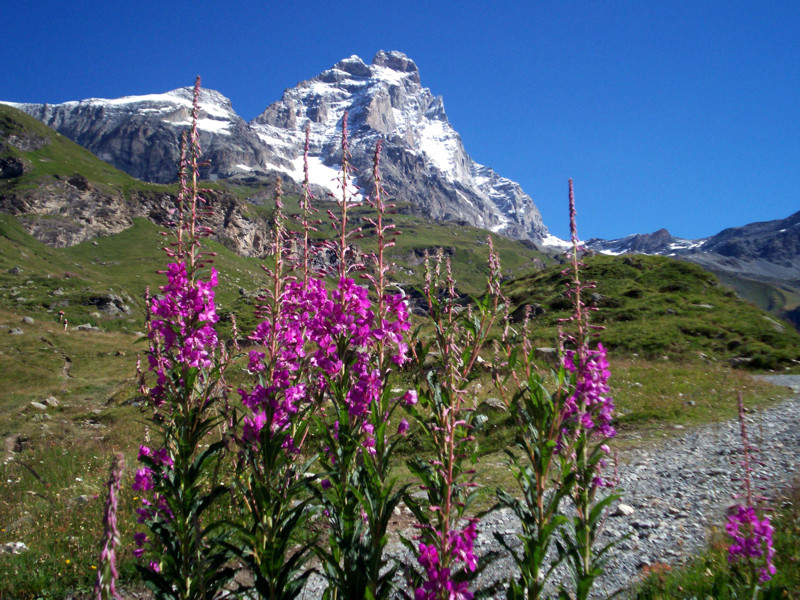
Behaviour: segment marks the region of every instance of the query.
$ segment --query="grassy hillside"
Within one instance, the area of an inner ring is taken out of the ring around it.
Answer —
[[[86,323],[108,330],[137,331],[142,327],[143,293],[148,286],[154,294],[165,281],[155,272],[166,264],[166,257],[160,247],[163,243],[162,229],[143,219],[135,220],[134,226],[117,235],[99,238],[65,249],[54,249],[39,242],[26,233],[13,216],[0,214],[0,307],[27,315],[57,319],[58,310],[63,310],[73,326]],[[217,253],[214,265],[221,273],[217,295],[221,305],[230,308],[240,296],[239,288],[255,289],[264,276],[258,260],[239,256],[213,242],[208,242],[208,249]],[[101,300],[111,295],[119,297],[132,309],[129,314],[106,314],[98,310]]]
[[[597,283],[597,288],[586,293],[597,309],[592,321],[607,328],[602,334],[603,343],[612,351],[654,358],[665,356],[673,358],[706,357],[711,360],[726,360],[756,368],[772,368],[789,366],[800,359],[800,335],[789,324],[780,321],[751,304],[736,297],[733,291],[721,285],[715,276],[695,265],[665,257],[647,256],[618,257],[596,256],[587,258],[583,278]],[[553,267],[544,271],[525,276],[508,283],[505,291],[518,312],[524,304],[536,305],[535,330],[541,343],[552,343],[557,334],[558,319],[569,317],[569,302],[564,293],[566,280],[561,267]]]

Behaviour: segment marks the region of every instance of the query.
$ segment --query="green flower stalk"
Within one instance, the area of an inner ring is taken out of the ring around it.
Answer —
[[[561,367],[569,372],[571,392],[562,407],[562,429],[557,451],[570,459],[572,483],[569,495],[576,515],[567,521],[561,532],[563,544],[558,544],[560,558],[568,560],[573,576],[576,600],[587,600],[598,576],[602,574],[609,552],[618,539],[598,549],[596,545],[607,509],[620,495],[612,493],[597,498],[598,491],[614,485],[601,477],[608,449],[606,441],[616,433],[611,424],[613,406],[607,383],[609,372],[603,347],[599,344],[595,351],[589,345],[593,330],[599,329],[589,324],[589,309],[582,300],[581,291],[593,288],[595,284],[581,282],[579,253],[582,249],[577,235],[576,214],[572,179],[569,183],[569,203],[572,250],[567,294],[572,298],[574,313],[568,321],[573,331],[562,337]],[[565,350],[565,344],[571,347]]]
[[[475,462],[473,427],[473,407],[467,405],[467,385],[480,375],[476,366],[498,312],[502,296],[500,292],[500,266],[490,237],[488,241],[490,270],[486,294],[467,310],[460,308],[449,264],[440,251],[433,266],[426,259],[426,280],[423,291],[433,323],[434,333],[429,343],[418,340],[415,351],[419,405],[409,409],[424,433],[433,443],[435,455],[429,462],[418,458],[409,462],[409,468],[420,481],[426,496],[425,504],[407,495],[405,501],[418,520],[419,535],[417,544],[405,542],[415,554],[423,572],[412,575],[416,599],[421,600],[444,600],[452,598],[472,599],[471,583],[489,560],[478,561],[473,552],[478,519],[469,515],[468,510],[475,497],[474,469],[468,467],[465,458]]]
[[[747,596],[756,599],[762,596],[762,585],[768,582],[777,571],[773,563],[775,552],[773,545],[773,530],[769,516],[763,516],[763,510],[756,511],[757,506],[763,498],[756,498],[752,491],[753,463],[752,453],[758,450],[749,443],[745,418],[745,411],[741,391],[738,395],[738,413],[743,459],[741,463],[744,474],[744,503],[735,505],[730,509],[726,525],[726,531],[730,538],[728,553],[728,560],[731,565],[740,565],[744,567]],[[758,513],[762,513],[761,519]]]
[[[550,561],[548,553],[567,519],[563,513],[563,501],[570,497],[575,481],[571,458],[559,449],[565,412],[564,406],[571,393],[569,375],[563,364],[554,372],[555,390],[551,393],[546,387],[544,378],[534,367],[535,350],[530,342],[530,308],[526,307],[521,333],[513,332],[507,320],[502,342],[506,350],[504,376],[501,380],[499,371],[495,371],[497,387],[515,423],[517,449],[506,451],[509,467],[518,485],[518,495],[497,488],[498,506],[510,509],[519,518],[522,530],[518,537],[522,547],[515,547],[503,534],[495,532],[495,538],[513,558],[520,572],[519,577],[510,579],[506,597],[511,600],[536,600],[542,597],[553,571],[560,561]]]

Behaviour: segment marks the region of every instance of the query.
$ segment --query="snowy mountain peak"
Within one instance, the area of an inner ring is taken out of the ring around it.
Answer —
[[[548,235],[535,204],[517,183],[496,174],[490,167],[476,164],[466,152],[461,138],[447,118],[442,98],[421,85],[417,64],[402,52],[379,50],[369,64],[356,55],[337,61],[332,67],[288,90],[249,124],[235,113],[229,100],[214,90],[201,91],[200,144],[211,165],[203,176],[247,178],[267,176],[276,172],[300,182],[303,177],[302,160],[306,126],[310,127],[310,174],[312,182],[335,193],[337,189],[336,175],[341,161],[341,122],[346,111],[349,115],[350,149],[358,186],[370,188],[372,156],[378,138],[383,140],[382,172],[384,188],[399,201],[412,204],[432,218],[459,221],[512,237],[542,241]],[[192,88],[180,88],[166,93],[107,100],[95,99],[59,105],[24,105],[18,106],[107,161],[137,177],[161,182],[174,180],[181,132],[190,124]]]
[[[417,64],[401,52],[380,50],[368,66],[360,57],[352,56],[336,63],[333,67],[285,92],[280,100],[271,105],[250,124],[277,159],[269,166],[298,179],[302,173],[293,162],[303,144],[306,125],[310,127],[310,154],[318,161],[317,169],[336,169],[341,158],[338,143],[342,118],[348,112],[353,163],[358,170],[358,181],[366,185],[370,177],[371,154],[379,137],[384,142],[384,186],[399,199],[421,205],[432,217],[462,221],[512,237],[540,240],[547,233],[535,205],[516,183],[499,176],[490,168],[477,164],[469,157],[458,134],[448,120],[442,98],[421,85]]]

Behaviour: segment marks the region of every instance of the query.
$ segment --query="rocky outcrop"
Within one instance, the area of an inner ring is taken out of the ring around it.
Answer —
[[[17,157],[10,157],[0,158],[0,179],[9,179],[21,176],[30,170],[30,166],[23,160]]]
[[[131,191],[126,198],[122,193],[95,188],[83,175],[76,174],[68,178],[49,177],[41,179],[36,188],[22,191],[11,190],[0,194],[0,211],[22,216],[19,221],[32,236],[49,245],[56,247],[68,247],[97,237],[118,234],[131,226],[134,218],[146,218],[162,226],[170,226],[175,200],[169,193],[157,192]],[[241,255],[261,257],[268,253],[269,226],[265,219],[247,213],[247,205],[232,195],[218,192],[208,192],[206,196],[208,203],[208,213],[203,222],[215,232],[214,238]]]
[[[663,255],[689,251],[702,245],[705,240],[689,240],[672,236],[667,229],[662,229],[650,234],[635,234],[614,240],[606,240],[594,238],[587,241],[585,245],[591,250],[606,254],[623,254],[628,253],[651,254],[659,254]]]

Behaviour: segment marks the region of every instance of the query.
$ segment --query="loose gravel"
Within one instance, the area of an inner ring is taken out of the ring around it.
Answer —
[[[624,497],[613,506],[600,539],[604,542],[629,534],[611,553],[605,574],[596,582],[595,597],[605,598],[636,583],[646,567],[660,563],[679,565],[698,553],[706,544],[709,532],[724,525],[725,512],[740,486],[733,479],[742,474],[739,464],[741,443],[738,419],[680,431],[659,443],[648,444],[648,448],[627,450],[619,464],[620,484]],[[767,408],[747,411],[746,419],[750,441],[758,450],[758,475],[763,476],[761,493],[776,500],[781,491],[797,480],[800,458],[800,375],[762,376],[775,384],[792,388],[796,394],[794,398]],[[499,532],[512,541],[520,530],[519,522],[509,510],[501,510],[487,516],[481,523],[476,545],[478,552],[502,551],[492,532]],[[483,582],[504,580],[517,571],[512,560],[507,554],[493,563],[482,575]],[[321,597],[322,580],[312,577],[302,597],[309,600]],[[390,553],[407,565],[413,559],[398,542],[391,542]],[[559,571],[554,581],[568,581],[568,575]],[[413,530],[406,530],[403,535],[412,536]]]

